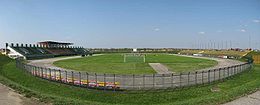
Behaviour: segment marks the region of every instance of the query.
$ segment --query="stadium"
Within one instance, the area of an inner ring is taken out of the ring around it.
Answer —
[[[260,2],[256,0],[222,0],[214,1],[200,0],[196,1],[168,0],[79,0],[74,1],[68,0],[63,1],[53,0],[29,0],[24,1],[16,0],[0,0],[0,105],[260,105],[260,99],[260,30],[260,16],[259,12]]]
[[[100,92],[109,91],[115,92],[118,94],[127,93],[132,93],[139,94],[145,91],[155,92],[164,91],[173,91],[184,90],[187,88],[194,88],[201,86],[220,83],[229,79],[250,71],[253,67],[253,63],[259,63],[259,53],[254,51],[248,50],[220,49],[183,49],[165,48],[159,49],[145,48],[135,49],[137,48],[111,49],[86,49],[82,47],[73,46],[73,43],[50,41],[43,41],[36,44],[20,44],[6,43],[6,47],[2,53],[10,58],[15,59],[15,67],[20,71],[31,78],[52,83],[70,86],[75,88],[90,89],[86,91]],[[210,91],[218,91],[218,89],[211,88],[213,89]],[[8,59],[6,58],[1,55],[1,59]],[[112,93],[104,93],[107,94],[116,94]]]
[[[132,52],[115,54],[116,53],[108,54],[103,53],[97,54],[93,54],[93,52],[82,47],[78,47],[70,46],[74,43],[69,43],[50,41],[46,41],[42,42],[38,42],[36,45],[28,44],[15,44],[17,46],[6,44],[6,50],[11,51],[7,55],[12,58],[17,59],[16,66],[30,73],[35,76],[53,81],[65,83],[87,88],[90,88],[104,90],[142,90],[161,89],[176,88],[207,83],[222,80],[251,68],[251,61],[243,62],[232,60],[226,58],[232,58],[237,59],[251,52],[249,51],[239,51],[237,55],[209,55],[198,53],[192,53],[184,55],[185,51],[182,49],[178,54],[170,53],[146,53],[138,51],[138,49],[133,49]],[[25,64],[23,60],[27,60]],[[65,57],[67,56],[74,56],[72,57]]]

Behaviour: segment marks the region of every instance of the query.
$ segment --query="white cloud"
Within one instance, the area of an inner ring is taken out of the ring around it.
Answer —
[[[202,35],[206,33],[202,31],[203,32],[199,32],[197,33]]]
[[[158,28],[154,28],[154,31],[160,31],[160,29]]]
[[[253,22],[258,23],[260,23],[260,20],[253,20]]]
[[[246,32],[246,30],[244,29],[239,30],[242,32]]]

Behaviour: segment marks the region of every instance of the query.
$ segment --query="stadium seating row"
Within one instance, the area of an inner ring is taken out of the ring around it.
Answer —
[[[26,59],[30,60],[31,59],[36,59],[49,58],[61,56],[68,56],[77,55],[81,55],[85,56],[90,54],[90,52],[82,47],[51,47],[47,47],[31,46],[16,46],[10,45],[12,46],[8,46],[17,52],[21,54],[26,57]]]

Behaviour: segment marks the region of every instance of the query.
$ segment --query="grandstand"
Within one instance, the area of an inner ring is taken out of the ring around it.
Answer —
[[[49,58],[61,56],[65,56],[80,55],[84,56],[91,55],[90,52],[82,47],[77,47],[73,46],[72,47],[73,43],[69,43],[50,41],[45,41],[43,42],[38,42],[38,44],[18,44],[14,45],[12,42],[10,45],[7,43],[6,44],[6,49],[10,50],[10,51],[7,55],[12,58],[23,57],[23,58],[28,60],[35,59]]]

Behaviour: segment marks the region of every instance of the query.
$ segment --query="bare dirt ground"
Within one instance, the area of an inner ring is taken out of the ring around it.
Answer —
[[[258,91],[254,93],[247,96],[242,97],[233,101],[229,102],[225,104],[222,105],[260,105],[260,91]]]
[[[0,85],[0,105],[47,105],[45,104],[40,102],[35,99],[29,98],[27,98],[15,92],[13,92],[15,91],[1,84]]]
[[[165,65],[164,65],[160,63],[149,63],[150,66],[159,74],[170,74],[174,72],[170,71],[169,70]]]

